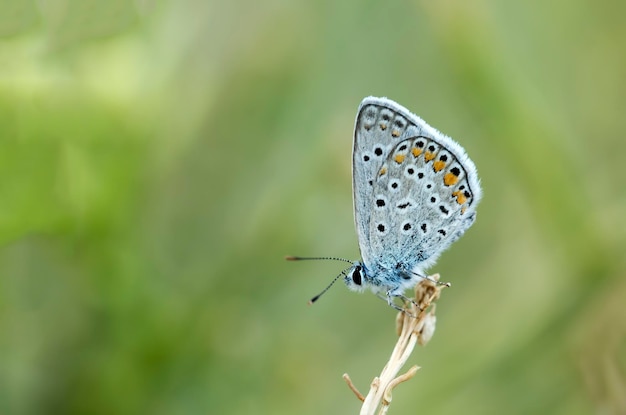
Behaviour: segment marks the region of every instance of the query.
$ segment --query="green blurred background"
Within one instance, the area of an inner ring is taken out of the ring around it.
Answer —
[[[335,263],[286,263],[284,254],[359,257],[352,213],[350,165],[353,121],[359,101],[367,95],[390,96],[462,144],[476,163],[485,190],[475,226],[431,269],[453,284],[438,302],[438,329],[428,346],[416,350],[408,363],[423,366],[414,379],[396,388],[391,413],[482,414],[626,414],[626,173],[626,47],[625,3],[606,1],[354,1],[48,0],[44,2],[0,0],[0,414],[356,414],[360,405],[340,378],[347,371],[363,393],[386,361],[395,341],[394,311],[370,294],[355,295],[338,284],[312,308],[305,305],[342,267]]]

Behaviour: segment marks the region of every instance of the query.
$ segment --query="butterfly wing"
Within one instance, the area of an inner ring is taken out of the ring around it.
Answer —
[[[408,135],[415,135],[419,133],[418,127],[395,109],[396,104],[389,100],[382,98],[367,97],[361,102],[357,114],[354,133],[352,166],[353,170],[353,199],[356,227],[361,255],[365,264],[370,263],[373,254],[370,242],[370,224],[372,207],[374,200],[374,183],[378,171],[394,146]]]
[[[476,206],[482,195],[475,167],[460,145],[431,127],[420,118],[389,99],[368,97],[360,105],[356,121],[353,154],[353,183],[355,218],[361,253],[365,264],[376,263],[388,268],[399,262],[411,268],[415,266],[426,267],[434,262],[438,255],[463,234],[474,221]]]

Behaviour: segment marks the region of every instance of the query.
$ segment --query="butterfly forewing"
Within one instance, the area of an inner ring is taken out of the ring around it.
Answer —
[[[370,250],[369,236],[370,218],[373,199],[373,189],[376,175],[392,148],[409,134],[418,134],[419,130],[417,126],[387,104],[388,100],[369,97],[363,100],[358,111],[355,126],[353,149],[353,188],[355,219],[360,249],[364,262],[368,263]]]

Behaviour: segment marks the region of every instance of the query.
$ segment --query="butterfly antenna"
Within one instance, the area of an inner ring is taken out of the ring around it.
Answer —
[[[327,287],[318,294],[315,296],[310,300],[309,300],[308,304],[311,305],[319,299],[324,293],[328,291],[341,276],[346,276],[346,271],[350,269],[351,268],[346,268],[348,269],[343,270],[340,274],[335,277]]]
[[[347,259],[335,257],[308,257],[290,256],[286,256],[285,259],[289,261],[311,260],[330,260],[341,261],[346,262],[351,264],[354,262]]]

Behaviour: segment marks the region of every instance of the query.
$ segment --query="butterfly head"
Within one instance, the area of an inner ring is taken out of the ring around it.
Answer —
[[[344,281],[348,288],[354,291],[363,291],[367,285],[365,268],[361,262],[357,261],[353,265],[345,274]]]

